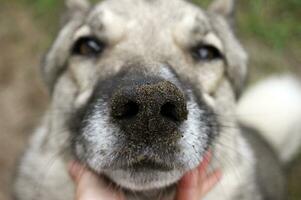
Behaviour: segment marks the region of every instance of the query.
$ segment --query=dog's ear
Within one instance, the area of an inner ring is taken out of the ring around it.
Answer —
[[[66,0],[65,3],[66,6],[69,12],[73,13],[82,12],[86,12],[88,8],[89,10],[90,4],[91,3],[87,0]]]
[[[76,30],[81,26],[86,14],[90,11],[90,4],[88,0],[65,0],[65,4],[67,8],[67,10],[64,15],[61,25],[61,29],[56,39],[44,58],[41,67],[44,80],[51,91],[52,91],[57,80],[60,75],[66,67],[66,63],[70,53],[70,49],[73,43],[73,35]]]
[[[209,11],[210,11],[217,14],[222,15],[224,17],[232,24],[233,20],[234,20],[235,4],[235,0],[214,0],[209,7]]]
[[[86,14],[85,13],[89,10],[90,6],[90,2],[87,0],[65,0],[65,5],[67,9],[67,11],[64,17],[63,21],[65,22],[70,20],[70,19],[80,15]]]

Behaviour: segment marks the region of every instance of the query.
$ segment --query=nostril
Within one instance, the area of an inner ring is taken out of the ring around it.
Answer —
[[[121,106],[116,110],[115,110],[113,114],[115,118],[120,119],[129,119],[136,116],[138,114],[139,110],[139,106],[136,102],[130,101]]]
[[[179,119],[177,111],[176,105],[175,105],[172,103],[168,102],[164,104],[161,108],[160,114],[164,117],[169,119],[173,121],[179,121]]]

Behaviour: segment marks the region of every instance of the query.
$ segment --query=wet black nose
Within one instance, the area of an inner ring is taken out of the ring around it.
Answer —
[[[146,83],[137,85],[135,84],[123,87],[114,93],[111,100],[111,116],[119,123],[121,127],[131,132],[140,131],[150,131],[165,132],[172,131],[177,128],[180,123],[186,120],[188,114],[185,97],[182,91],[169,81],[157,81],[152,83]]]

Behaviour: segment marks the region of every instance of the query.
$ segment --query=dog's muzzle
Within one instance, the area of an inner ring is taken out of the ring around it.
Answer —
[[[93,93],[87,104],[74,115],[72,131],[76,136],[73,143],[73,149],[75,156],[96,172],[104,175],[117,184],[133,190],[141,190],[167,186],[177,182],[185,172],[197,166],[201,160],[203,155],[217,131],[216,121],[213,113],[196,92],[195,94],[188,84],[177,79],[175,74],[172,78],[166,78],[160,75],[148,75],[127,71],[100,80],[96,85]]]

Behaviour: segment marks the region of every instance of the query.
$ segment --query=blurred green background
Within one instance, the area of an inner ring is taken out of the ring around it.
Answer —
[[[20,104],[18,108],[25,110],[24,113],[32,113],[20,117],[18,127],[22,124],[21,128],[16,129],[16,122],[11,122],[14,115],[9,116],[0,120],[1,131],[16,132],[16,135],[22,139],[27,138],[28,134],[24,135],[24,131],[30,133],[47,104],[47,96],[39,79],[37,67],[40,59],[42,55],[46,50],[55,36],[59,26],[59,20],[64,7],[62,0],[0,0],[0,47],[1,51],[0,56],[0,88],[3,92],[0,96],[0,111],[5,112],[7,107],[11,107],[11,104]],[[301,17],[301,0],[237,0],[236,27],[237,34],[246,48],[250,56],[250,82],[260,79],[268,75],[278,73],[290,72],[301,75],[301,25],[300,21]],[[301,200],[301,159],[297,159],[288,170],[289,180],[289,194],[291,200]],[[15,159],[7,158],[3,155],[0,159],[0,176],[4,175],[4,181],[0,181],[0,200],[7,200],[7,195],[1,193],[8,189],[9,175],[13,172],[7,173],[6,170],[14,165]],[[194,2],[206,7],[211,0],[194,0]],[[16,150],[16,155],[23,150],[21,147]],[[15,97],[17,93],[23,94],[17,98]],[[28,118],[28,122],[24,123],[24,118]],[[30,68],[23,68],[25,64]]]

